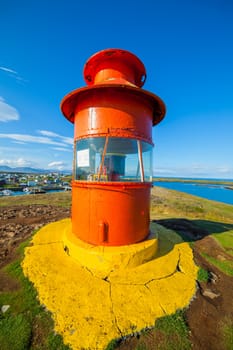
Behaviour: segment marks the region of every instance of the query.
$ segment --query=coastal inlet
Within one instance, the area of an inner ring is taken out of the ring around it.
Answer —
[[[174,179],[164,178],[153,179],[155,180],[153,185],[178,191],[183,192],[197,196],[211,200],[217,201],[233,205],[233,181],[231,180],[195,179],[184,179],[180,178],[178,179],[172,178]]]
[[[71,187],[68,185],[64,186],[52,186],[32,187],[25,187],[19,190],[19,188],[17,187],[9,189],[1,189],[0,192],[0,196],[14,196],[18,195],[41,194],[57,192],[66,191],[71,191]]]

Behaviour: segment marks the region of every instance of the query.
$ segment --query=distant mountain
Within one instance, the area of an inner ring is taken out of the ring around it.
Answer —
[[[8,172],[12,170],[13,169],[8,166],[0,166],[0,171],[2,172],[6,172],[4,171]]]
[[[28,167],[17,167],[13,168],[8,166],[3,166],[5,165],[1,166],[0,167],[0,172],[7,172],[24,173],[39,173],[44,174],[53,172],[57,172],[65,174],[70,174],[71,172],[72,171],[66,170],[62,170],[62,171],[55,169],[39,169]]]

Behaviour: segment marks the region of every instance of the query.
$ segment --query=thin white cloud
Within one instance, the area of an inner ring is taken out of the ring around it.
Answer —
[[[6,73],[10,76],[19,81],[23,82],[27,82],[27,80],[26,80],[19,75],[18,72],[10,68],[2,66],[0,66],[0,70]]]
[[[0,165],[7,165],[13,167],[17,167],[34,166],[35,164],[35,163],[31,161],[27,160],[23,158],[19,158],[17,159],[10,159],[12,160],[6,159],[0,159]]]
[[[61,151],[68,152],[72,152],[72,150],[67,148],[57,147],[52,147],[53,150]]]
[[[38,130],[38,134],[39,133],[44,136],[53,137],[58,137],[60,136],[56,133],[50,131],[44,130]]]
[[[26,143],[22,141],[12,141],[13,143],[18,144],[25,145]]]
[[[175,169],[165,168],[155,168],[154,170],[154,174],[156,175],[165,174],[170,175],[174,175],[176,174],[176,170]]]
[[[16,161],[17,166],[30,166],[34,164],[34,162],[29,161],[23,158],[18,158]]]
[[[228,166],[221,166],[223,167],[218,167],[216,170],[220,173],[224,173],[222,174],[226,173],[230,173],[228,174],[233,173],[233,168],[232,168]]]
[[[0,70],[4,71],[8,73],[10,73],[18,75],[18,73],[16,71],[9,68],[0,66]]]
[[[51,162],[47,165],[50,167],[59,166],[63,166],[66,164],[62,161],[53,161],[55,162]]]
[[[202,164],[196,164],[190,167],[190,171],[192,171],[194,175],[199,175],[208,176],[209,174],[213,174],[217,177],[223,175],[228,175],[226,174],[232,175],[233,170],[232,166],[226,165],[216,165],[212,164],[208,165]]]
[[[11,163],[11,160],[5,159],[0,159],[0,165],[7,165]]]
[[[0,134],[0,138],[5,138],[10,139],[15,141],[24,142],[30,142],[34,143],[47,144],[52,145],[61,146],[61,143],[61,142],[51,140],[50,138],[46,137],[35,136],[26,134]],[[66,147],[66,144],[64,144],[62,146]]]
[[[69,145],[73,145],[74,141],[73,138],[69,137],[67,137],[61,136],[61,140],[67,144]]]
[[[154,169],[154,174],[155,176],[182,177],[205,178],[232,178],[233,176],[233,167],[231,166],[226,165],[220,166],[196,164],[192,164],[192,165],[185,167],[171,167],[173,168],[165,167],[162,168],[160,167]]]
[[[62,170],[67,167],[67,164],[65,162],[61,161],[53,161],[55,162],[50,162],[48,165],[48,167],[57,169],[61,171]]]
[[[5,102],[4,98],[0,96],[0,122],[6,122],[18,120],[20,119],[20,116],[17,110],[17,109]]]
[[[66,137],[58,134],[51,131],[43,130],[38,130],[38,134],[39,133],[44,136],[55,138],[57,138],[61,140],[63,142],[70,145],[73,145],[73,138],[70,137]]]

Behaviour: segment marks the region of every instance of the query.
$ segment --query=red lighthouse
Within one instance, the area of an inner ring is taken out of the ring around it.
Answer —
[[[149,233],[150,190],[152,185],[152,152],[153,148],[152,135],[152,127],[160,122],[165,114],[165,105],[159,97],[141,88],[145,82],[146,72],[144,65],[135,55],[127,51],[119,49],[109,49],[98,52],[86,62],[84,69],[84,76],[87,86],[76,90],[65,96],[61,104],[61,109],[66,118],[74,124],[74,164],[72,188],[72,233],[81,240],[94,245],[117,246],[132,244],[145,240]]]

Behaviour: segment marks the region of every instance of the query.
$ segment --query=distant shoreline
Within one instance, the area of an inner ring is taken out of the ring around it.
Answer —
[[[222,185],[226,186],[225,188],[232,190],[233,190],[233,180],[227,180],[209,179],[199,179],[189,178],[191,179],[185,178],[177,178],[163,177],[159,177],[157,178],[153,178],[153,182],[171,182],[190,183],[204,184],[217,185]]]

